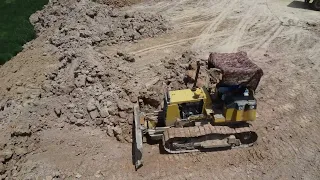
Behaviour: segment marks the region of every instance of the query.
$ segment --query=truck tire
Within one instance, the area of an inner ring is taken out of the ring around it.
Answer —
[[[312,5],[311,5],[314,10],[319,11],[320,11],[320,0],[313,0]]]

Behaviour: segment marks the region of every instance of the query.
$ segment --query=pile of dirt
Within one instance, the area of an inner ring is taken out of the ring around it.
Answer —
[[[158,34],[168,31],[167,21],[159,15],[153,15],[140,12],[124,12],[106,5],[95,3],[88,0],[79,0],[79,2],[74,3],[74,1],[61,1],[54,0],[45,7],[45,9],[34,14],[30,18],[31,23],[34,25],[38,34],[43,32],[51,27],[55,26],[55,35],[49,39],[51,43],[56,46],[64,46],[61,48],[67,48],[77,46],[105,44],[112,45],[120,42],[133,41],[148,37],[153,37]]]
[[[124,42],[132,42],[143,38],[156,36],[168,30],[167,22],[159,15],[148,14],[137,12],[128,13],[110,7],[106,5],[96,3],[89,0],[75,0],[71,1],[61,0],[53,0],[42,10],[37,12],[30,17],[30,21],[34,24],[37,34],[46,36],[45,48],[47,52],[43,55],[60,58],[53,71],[46,74],[46,79],[41,88],[19,82],[12,86],[17,89],[17,97],[2,99],[0,103],[0,120],[2,124],[7,123],[13,127],[11,135],[6,137],[4,142],[0,142],[0,177],[14,177],[18,170],[12,167],[20,167],[21,162],[20,157],[28,153],[35,151],[37,142],[39,138],[39,132],[47,128],[55,127],[62,128],[66,122],[79,127],[87,126],[98,127],[104,130],[110,136],[122,142],[131,142],[132,108],[134,103],[138,102],[139,90],[138,80],[134,79],[134,71],[130,67],[136,58],[120,51],[116,54],[105,55],[94,48],[103,44],[111,45]],[[33,43],[29,43],[24,48],[31,48]],[[21,131],[19,127],[22,123],[24,126]],[[10,131],[8,129],[2,133]]]
[[[131,13],[123,12],[105,5],[92,2],[88,0],[82,0],[79,2],[66,6],[71,2],[53,1],[42,11],[38,12],[30,18],[35,25],[36,29],[40,33],[51,27],[57,27],[53,36],[48,38],[49,44],[58,56],[60,61],[55,71],[47,74],[47,80],[43,86],[44,94],[43,96],[53,101],[59,97],[63,97],[57,106],[53,107],[57,116],[67,122],[79,126],[91,125],[98,126],[106,130],[110,136],[114,136],[120,141],[131,141],[132,107],[132,103],[137,102],[137,95],[134,83],[127,83],[133,76],[133,72],[130,68],[130,63],[134,62],[135,58],[122,52],[118,52],[117,55],[107,56],[94,49],[102,43],[110,45],[126,41],[133,41],[148,37],[152,37],[156,35],[167,31],[166,21],[160,16],[135,12]],[[60,20],[56,24],[56,19]]]
[[[24,156],[40,149],[38,144],[40,140],[39,132],[51,126],[48,118],[54,119],[56,117],[50,116],[50,110],[45,107],[51,102],[43,102],[39,101],[41,94],[42,93],[29,87],[28,91],[24,91],[22,88],[25,88],[19,82],[15,85],[22,89],[20,93],[23,97],[17,99],[11,98],[5,98],[0,101],[0,120],[1,124],[0,129],[0,134],[1,138],[0,143],[0,179],[4,179],[7,177],[15,177],[22,167],[22,165],[25,161]],[[25,92],[24,96],[21,92]]]

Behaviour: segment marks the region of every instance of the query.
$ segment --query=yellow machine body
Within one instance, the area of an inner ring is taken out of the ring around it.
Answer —
[[[256,109],[248,110],[238,110],[234,108],[226,108],[225,111],[225,117],[226,121],[252,121],[256,120]]]
[[[194,91],[190,90],[192,89],[177,90],[173,91],[169,91],[169,100],[168,105],[166,109],[166,125],[169,126],[173,125],[177,120],[178,119],[182,119],[180,110],[179,105],[186,103],[190,103],[203,102],[203,105],[201,109],[201,114],[209,114],[213,112],[211,106],[212,105],[210,96],[204,88],[198,88]]]
[[[215,112],[213,106],[214,102],[205,87],[202,88],[198,88],[194,90],[188,89],[181,90],[169,91],[165,99],[165,104],[166,115],[165,122],[166,126],[173,126],[177,120],[198,120],[206,119],[218,124],[221,123],[241,121],[251,121],[256,120],[256,107],[255,100],[247,101],[243,100],[231,102],[231,106],[224,105],[222,111]],[[195,108],[199,108],[198,114],[193,114],[189,116],[185,119],[182,114],[183,105],[187,104],[198,104],[198,106],[189,107],[188,112]]]

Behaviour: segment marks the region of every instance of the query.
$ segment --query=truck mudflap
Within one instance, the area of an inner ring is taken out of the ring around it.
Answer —
[[[134,134],[133,145],[133,157],[135,168],[136,170],[143,166],[143,162],[142,158],[143,152],[143,136],[140,121],[140,109],[138,104],[135,104],[134,107],[134,131],[133,136]]]

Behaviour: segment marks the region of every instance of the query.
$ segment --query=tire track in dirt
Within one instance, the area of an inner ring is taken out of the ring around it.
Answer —
[[[162,44],[147,48],[132,52],[131,53],[135,55],[140,55],[148,52],[162,49],[167,48],[178,45],[180,45],[189,41],[192,40],[196,39],[198,37],[192,37],[190,38],[182,39],[168,43]]]
[[[162,44],[150,47],[136,51],[131,52],[132,54],[137,55],[141,55],[149,52],[163,49],[168,48],[179,45],[186,43],[193,40],[197,39],[200,36],[197,36],[188,38],[182,39],[180,39],[176,41],[174,41],[167,43]],[[224,36],[226,35],[225,31],[224,33],[216,33],[214,37],[219,37]]]
[[[174,22],[178,22],[184,19],[188,19],[188,18],[192,20],[193,18],[198,16],[202,17],[207,18],[205,17],[209,18],[205,20],[211,20],[210,17],[216,16],[220,12],[212,12],[212,9],[210,8],[213,4],[218,7],[222,5],[224,5],[224,1],[214,2],[216,1],[206,1],[202,0],[203,4],[205,4],[206,5],[201,5],[200,2],[199,2],[195,4],[194,1],[191,0],[189,3],[189,1],[184,4],[183,7],[184,7],[182,13],[179,15],[177,15],[171,19]],[[180,25],[179,22],[178,25]],[[200,18],[202,19],[204,18]],[[208,13],[209,12],[211,13]]]
[[[173,1],[176,3],[172,4],[172,2],[166,2],[162,7],[160,6],[158,11],[156,12],[160,13],[165,11],[169,11],[172,10],[182,4],[186,1],[189,1],[187,0],[182,0],[176,1],[177,0]]]
[[[198,15],[197,17],[197,14],[192,14],[195,16],[189,16],[187,17],[191,19],[186,21],[185,21],[181,23],[178,23],[176,26],[180,28],[184,28],[196,26],[202,26],[206,24],[208,24],[208,23],[210,20],[211,19],[215,16],[215,14],[213,15]]]
[[[219,47],[220,48],[224,50],[224,52],[236,52],[239,46],[240,46],[241,40],[244,35],[246,30],[247,30],[248,26],[250,26],[256,23],[257,22],[259,17],[257,16],[252,16],[252,15],[256,9],[257,5],[257,1],[253,1],[252,5],[249,8],[244,16],[240,21],[234,30],[231,36],[227,38],[225,43],[221,43]]]
[[[270,30],[260,42],[249,51],[249,54],[252,54],[254,56],[257,52],[258,50],[263,49],[266,51],[268,47],[275,38],[277,38],[284,28],[284,26],[283,26],[279,23]]]
[[[222,152],[216,151],[218,152],[203,152],[199,153],[179,154],[171,154],[165,155],[165,158],[163,158],[159,159],[161,165],[162,164],[166,164],[170,163],[174,166],[175,164],[179,166],[183,166],[186,165],[185,169],[189,169],[188,165],[192,167],[192,164],[196,164],[200,163],[205,166],[210,164],[215,160],[219,161],[224,157],[228,156],[228,154],[232,154],[234,158],[238,158],[239,156],[243,156],[243,153],[238,153],[237,150],[229,150],[231,151]],[[255,154],[259,154],[257,156],[261,158],[260,151],[259,152],[255,152],[255,150],[251,151]],[[242,152],[246,152],[249,148],[246,150],[242,149]]]
[[[273,130],[269,129],[268,131],[269,133],[265,134],[267,138],[263,138],[263,145],[262,143],[263,148],[261,149],[268,149],[267,151],[263,151],[259,150],[258,155],[260,158],[260,160],[258,158],[258,162],[264,159],[268,161],[272,161],[274,158],[283,160],[292,158],[297,157],[300,153],[296,146],[293,142],[290,141],[290,136],[293,136],[292,135],[288,130],[280,128],[274,129],[273,127]],[[282,123],[275,123],[278,124],[284,124]],[[271,135],[266,135],[270,134]]]
[[[247,162],[253,163],[262,161],[269,157],[269,155],[263,152],[263,148],[259,148],[247,148],[239,150],[232,150],[224,152],[207,152],[187,154],[171,155],[165,155],[169,158],[159,158],[159,168],[163,168],[159,171],[167,173],[160,173],[163,179],[201,179],[205,178],[212,179],[225,179],[225,173],[230,171],[234,167],[239,166],[243,166]],[[246,179],[246,176],[243,176],[243,174],[238,175],[236,172],[229,174],[229,177],[236,177],[239,179]],[[169,166],[165,166],[170,163],[172,167],[173,166],[179,169],[179,173],[173,172],[168,171]],[[218,167],[227,167],[222,171],[215,171]],[[160,179],[156,172],[151,176]],[[168,163],[168,159],[173,159],[169,162]],[[224,158],[224,162],[220,161]],[[212,162],[216,162],[216,164],[212,164]],[[217,164],[220,165],[217,167]],[[237,159],[237,161],[233,160]],[[206,167],[208,168],[201,168]]]
[[[228,34],[227,32],[213,34],[211,35],[208,33],[214,32],[217,28],[224,20],[231,10],[230,9],[234,6],[237,1],[232,1],[231,3],[227,3],[228,5],[219,15],[219,16],[212,21],[211,21],[210,25],[205,28],[202,33],[198,36],[182,39],[175,41],[150,47],[136,51],[132,52],[133,54],[138,55],[144,54],[148,52],[167,48],[180,45],[194,40],[197,42],[200,39],[208,39],[202,36],[205,36],[203,35],[213,38],[224,36]],[[198,19],[192,20],[188,22],[189,21],[180,24],[183,26],[200,26],[207,23],[206,21],[200,22],[195,22],[203,19],[206,20],[210,17],[216,14],[216,13],[212,14],[211,14],[203,16]],[[224,6],[227,2],[221,1],[217,4],[222,4],[219,6]],[[178,5],[184,2],[186,1],[180,1],[179,0]],[[201,5],[199,1],[196,5],[197,6]],[[186,17],[190,17],[193,15],[189,15]],[[195,11],[195,13],[200,13],[196,11]]]
[[[280,113],[289,113],[297,108],[296,107],[293,103],[287,103],[282,105],[280,104],[278,108],[277,108]]]
[[[231,9],[234,7],[237,1],[232,1],[230,2],[231,1],[227,2],[228,6],[226,7],[224,7],[224,9],[209,25],[202,33],[203,34],[207,35],[215,32],[218,27],[226,18],[232,11]]]
[[[104,171],[101,173],[105,176],[103,177],[108,177],[110,179],[115,180],[124,179],[128,179],[128,178],[133,176],[133,174],[129,171],[124,172],[126,173],[119,173],[118,169],[120,169],[119,165],[116,166],[112,163],[108,163],[112,165],[110,166]]]
[[[188,42],[199,38],[199,36],[194,36],[196,37],[192,37],[183,39],[179,39],[179,40],[150,47],[136,51],[132,52],[132,53],[136,55],[140,55],[148,52],[158,50],[167,48],[183,44]],[[215,13],[213,14],[212,14],[201,16],[198,18],[192,19],[189,21],[188,21],[181,23],[176,24],[177,27],[185,27],[200,26],[208,23],[208,19],[213,16],[217,14]],[[183,18],[189,17],[191,18],[196,16],[200,13],[198,11],[194,11],[194,13],[188,14],[184,16],[181,17]],[[169,9],[165,10],[168,11],[176,6],[183,4],[181,3],[186,3],[186,1],[179,1],[179,2]],[[218,33],[211,37],[220,37],[226,35],[226,33]],[[198,2],[194,8],[196,9],[200,4],[200,2]],[[219,2],[220,5],[223,2]],[[176,21],[177,21],[177,19],[173,20]],[[233,4],[235,3],[234,1]]]
[[[239,47],[243,46],[242,45],[241,40],[242,42],[242,39],[246,32],[248,26],[250,26],[252,24],[256,23],[258,21],[258,17],[251,19],[251,22],[250,19],[246,21],[244,25],[237,30],[235,30],[239,32],[237,34],[236,32],[228,43],[230,45],[226,45],[231,47],[231,52],[237,52]]]
[[[272,20],[273,19],[269,17],[265,17],[262,13],[262,16],[258,16],[258,17],[253,19],[254,21],[248,25],[247,31],[248,30],[252,27],[263,27],[269,24]],[[248,39],[243,39],[243,37],[239,43],[239,47],[246,46],[254,44],[258,44],[260,41],[262,37],[260,36],[257,37],[255,34],[252,38],[251,35],[250,38],[246,37]],[[249,34],[250,36],[250,32],[249,30],[247,34]]]
[[[299,151],[299,150],[293,142],[289,140],[290,138],[290,134],[289,134],[285,132],[283,132],[282,135],[286,136],[283,139],[282,144],[284,148],[283,149],[284,152],[286,152],[286,155],[293,157],[295,157],[302,153],[300,152]]]
[[[194,43],[192,46],[192,49],[202,49],[202,46],[208,46],[209,40],[213,35],[213,33],[217,30],[218,26],[222,23],[231,12],[237,1],[228,1],[227,3],[226,1],[227,7],[223,7],[223,9],[219,15],[212,21],[210,23],[201,33],[198,38]]]
[[[293,157],[292,155],[292,151],[290,147],[289,149],[287,145],[285,145],[284,140],[279,141],[279,140],[274,141],[278,143],[275,143],[276,149],[278,149],[280,154],[280,159],[284,159],[289,157]]]
[[[207,21],[200,21],[198,22],[194,22],[184,23],[181,25],[179,26],[183,28],[188,28],[196,26],[200,26],[204,25],[208,23]]]
[[[297,123],[296,121],[289,121],[285,119],[281,120],[280,120],[279,124],[286,124],[292,128],[288,129],[279,129],[274,133],[277,137],[273,143],[274,143],[274,149],[271,151],[274,155],[276,158],[277,156],[281,159],[286,159],[290,158],[290,159],[299,157],[301,154],[305,154],[305,152],[301,151],[301,147],[314,147],[314,144],[311,143],[303,140],[304,138],[298,139],[294,137],[307,137],[309,133],[309,132],[304,131],[301,126],[301,123]],[[293,113],[292,112],[288,112],[288,115]],[[293,111],[296,109],[290,109]],[[280,152],[281,156],[278,156]],[[307,116],[303,116],[301,117],[305,117]]]
[[[206,0],[202,0],[195,3],[195,1],[186,2],[184,5],[184,9],[189,8],[188,10],[184,10],[182,14],[172,18],[173,23],[174,22],[179,22],[173,24],[177,24],[177,27],[183,26],[185,22],[187,25],[194,26],[197,24],[202,25],[202,23],[205,24],[210,24],[210,23],[214,17],[218,16],[220,13],[219,11],[215,11],[212,7],[217,7],[226,6],[225,1],[219,0],[218,1],[214,0],[209,0],[211,1]],[[182,23],[178,23],[184,19],[191,19]],[[201,31],[202,31],[208,26],[204,26]],[[192,22],[195,24],[190,24],[187,22]],[[204,21],[207,23],[201,22],[203,23],[197,21]]]

